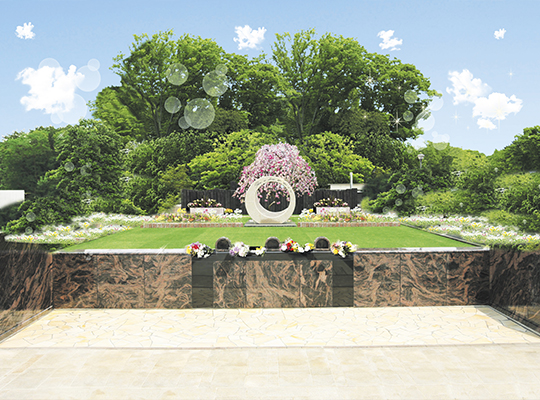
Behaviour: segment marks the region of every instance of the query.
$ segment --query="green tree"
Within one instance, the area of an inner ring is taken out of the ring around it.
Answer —
[[[277,67],[269,63],[263,55],[251,60],[244,56],[233,54],[226,54],[227,63],[230,88],[219,99],[219,108],[230,109],[236,109],[247,113],[249,121],[248,129],[259,129],[264,126],[271,126],[284,117],[282,99],[278,97],[280,77]]]
[[[355,183],[363,183],[366,177],[372,173],[375,167],[369,160],[358,155],[353,152],[352,140],[331,132],[324,132],[319,134],[313,135],[306,139],[306,145],[304,155],[310,160],[309,164],[313,169],[316,175],[319,187],[328,187],[330,183],[348,183],[350,180],[350,172],[353,172],[353,178]]]
[[[56,162],[57,168],[47,172],[44,178],[38,184],[48,188],[45,195],[28,200],[21,204],[19,209],[24,216],[7,224],[8,231],[20,231],[30,228],[34,230],[43,225],[66,222],[73,216],[94,211],[113,212],[126,211],[130,208],[122,201],[121,180],[121,162],[120,157],[121,141],[119,136],[108,127],[99,122],[91,120],[82,120],[76,125],[70,125],[62,129],[56,138],[55,147],[57,153]],[[34,221],[26,217],[31,212],[35,215]]]
[[[514,172],[540,171],[540,126],[525,128],[523,134],[515,136],[514,140],[510,145],[503,149],[502,154],[504,158],[504,162],[507,166],[507,170]]]
[[[118,134],[121,136],[124,143],[131,141],[142,141],[146,136],[143,123],[139,121],[127,105],[123,104],[121,98],[121,87],[110,86],[103,89],[97,94],[95,101],[90,103],[90,107],[93,117],[102,121],[109,126]]]
[[[319,41],[315,39],[315,29],[302,31],[292,36],[288,33],[282,35],[276,34],[276,41],[273,47],[273,59],[281,74],[280,91],[287,103],[293,136],[289,141],[297,140],[301,144],[306,136],[314,133],[323,115],[325,109],[335,110],[346,106],[350,93],[357,83],[356,78],[364,68],[366,50],[353,39],[340,37],[334,37],[329,34],[324,35]]]
[[[401,140],[392,137],[390,125],[390,119],[388,115],[378,111],[367,112],[356,107],[352,108],[331,116],[328,120],[329,128],[334,132],[351,139],[353,145],[354,153],[368,159],[375,165],[386,170],[398,170],[407,159],[406,146]]]
[[[155,34],[150,37],[146,34],[134,35],[135,40],[128,56],[121,53],[114,58],[113,71],[121,77],[121,85],[118,91],[118,96],[121,103],[127,107],[131,113],[144,127],[148,138],[156,138],[169,135],[173,130],[178,130],[178,120],[181,116],[182,112],[170,113],[165,108],[165,103],[169,97],[175,97],[180,100],[182,107],[190,100],[200,97],[206,97],[203,87],[203,77],[223,62],[224,50],[212,40],[197,38],[185,34],[176,41],[172,40],[173,32],[169,31]],[[188,74],[187,79],[180,85],[176,85],[169,80],[171,68],[179,63],[186,67]]]
[[[429,96],[441,95],[430,89],[430,82],[411,64],[402,64],[399,60],[376,54],[370,54],[352,38],[335,37],[327,33],[318,40],[315,39],[315,30],[297,32],[293,37],[288,33],[281,35],[277,34],[277,39],[273,47],[273,59],[281,74],[280,92],[287,102],[292,140],[302,142],[305,137],[322,130],[318,127],[322,118],[329,118],[332,114],[358,106],[367,111],[379,111],[393,116],[396,123],[392,136],[403,141],[410,137],[415,137],[420,133],[413,128],[416,118],[406,122],[401,116],[407,111],[412,112],[414,117],[423,118],[426,114],[420,115],[429,103],[429,99],[406,102],[403,95],[409,90],[418,95],[425,94]]]
[[[210,152],[196,157],[188,164],[191,171],[191,179],[197,182],[196,187],[207,189],[219,188],[226,189],[230,188],[231,184],[238,182],[243,167],[250,165],[255,160],[255,155],[261,146],[267,144],[272,144],[278,141],[276,137],[270,134],[265,134],[248,130],[244,130],[239,132],[233,132],[226,137],[224,142],[215,141],[214,150]]]
[[[0,190],[24,190],[27,199],[31,199],[39,195],[38,186],[40,180],[45,176],[46,172],[57,167],[55,143],[59,130],[52,127],[40,127],[26,133],[22,132],[16,132],[4,138],[0,145]]]

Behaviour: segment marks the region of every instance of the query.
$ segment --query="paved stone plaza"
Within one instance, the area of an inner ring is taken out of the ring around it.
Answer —
[[[540,336],[488,306],[456,306],[450,307],[337,308],[284,309],[227,309],[160,310],[60,309],[54,310],[0,344],[0,399],[354,399],[540,399]]]

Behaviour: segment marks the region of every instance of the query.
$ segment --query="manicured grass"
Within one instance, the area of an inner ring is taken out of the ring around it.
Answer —
[[[397,227],[345,227],[303,228],[293,227],[289,228],[281,227],[276,228],[268,227],[216,228],[136,228],[65,248],[64,251],[78,251],[86,249],[155,249],[164,248],[173,249],[184,248],[190,243],[198,241],[208,245],[213,248],[217,239],[221,237],[228,237],[232,242],[241,241],[251,246],[262,246],[268,237],[274,236],[283,241],[290,237],[301,244],[312,242],[319,236],[325,236],[332,242],[343,240],[349,241],[363,248],[433,247],[473,247],[468,244],[446,238],[427,232],[403,226]]]

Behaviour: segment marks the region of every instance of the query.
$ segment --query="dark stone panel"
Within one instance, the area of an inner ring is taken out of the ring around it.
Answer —
[[[4,236],[0,234],[0,337],[18,328],[24,322],[52,306],[52,256],[47,252],[36,245],[5,242]]]
[[[100,254],[93,256],[96,258],[97,270],[96,280],[98,289],[98,308],[144,308],[145,304],[144,287],[144,283],[145,255],[139,254]]]
[[[375,307],[396,306],[400,306],[400,297],[401,259],[399,253],[354,253],[354,306],[359,307]]]
[[[195,288],[195,286],[192,290],[192,308],[213,308],[214,303],[213,298],[213,288]]]
[[[331,307],[333,304],[333,266],[332,261],[326,260],[306,260],[297,262],[299,264],[300,280],[300,292],[299,307]]]
[[[540,252],[534,252],[534,258],[532,261],[533,267],[531,271],[531,295],[530,302],[527,308],[527,319],[528,319],[537,326],[540,327]]]
[[[538,261],[538,255],[532,252],[505,251],[501,250],[493,250],[490,255],[490,274],[491,304],[499,306],[508,309],[522,306],[526,306],[531,303],[532,297],[532,282],[531,284],[532,273]]]
[[[447,305],[475,305],[488,304],[490,295],[489,284],[489,252],[454,252],[448,253],[447,276],[448,283],[447,300]]]
[[[333,307],[354,307],[354,287],[338,287],[334,286],[333,291]]]
[[[176,309],[185,308],[190,308],[192,303],[191,256],[183,254],[146,254],[143,259],[144,267],[144,272],[145,308],[172,308]]]
[[[287,260],[263,260],[254,259],[246,262],[245,273],[246,301],[246,307],[251,308],[287,308],[300,306],[300,280],[297,261],[291,259]]]
[[[55,253],[53,256],[53,270],[54,274],[53,295],[53,303],[55,308],[94,308],[98,307],[96,275],[96,266],[94,262],[95,256],[79,253]]]
[[[446,269],[448,253],[427,253],[416,252],[412,253],[401,253],[401,306],[443,306],[447,304],[446,298],[447,288],[447,274]]]
[[[213,299],[215,308],[246,308],[246,302],[245,269],[245,261],[227,255],[223,261],[217,261],[213,263],[214,277],[213,285],[214,293]]]

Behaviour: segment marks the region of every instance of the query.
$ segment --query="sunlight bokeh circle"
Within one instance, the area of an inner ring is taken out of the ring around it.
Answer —
[[[415,91],[411,90],[407,90],[404,95],[404,98],[407,103],[411,104],[416,102],[418,97],[417,93]]]
[[[207,100],[202,98],[197,98],[187,103],[184,110],[184,117],[186,122],[192,127],[196,129],[203,129],[208,127],[213,121],[215,116],[215,112],[214,108],[211,103]]]
[[[181,106],[181,102],[180,101],[177,97],[171,96],[165,101],[164,106],[166,110],[167,111],[172,114],[176,113],[180,110]]]
[[[217,72],[212,71],[205,75],[203,79],[203,87],[205,91],[209,96],[216,97],[220,96],[226,92],[228,88],[226,80],[227,79],[225,75],[218,74]]]
[[[219,75],[225,75],[228,71],[228,69],[226,65],[224,64],[220,64],[215,68],[215,72]]]
[[[187,79],[189,75],[187,69],[182,63],[176,63],[170,66],[169,66],[166,72],[166,76],[169,82],[174,85],[182,85]]]
[[[179,127],[185,130],[189,128],[189,125],[184,116],[183,115],[180,119],[179,117],[178,123]]]

